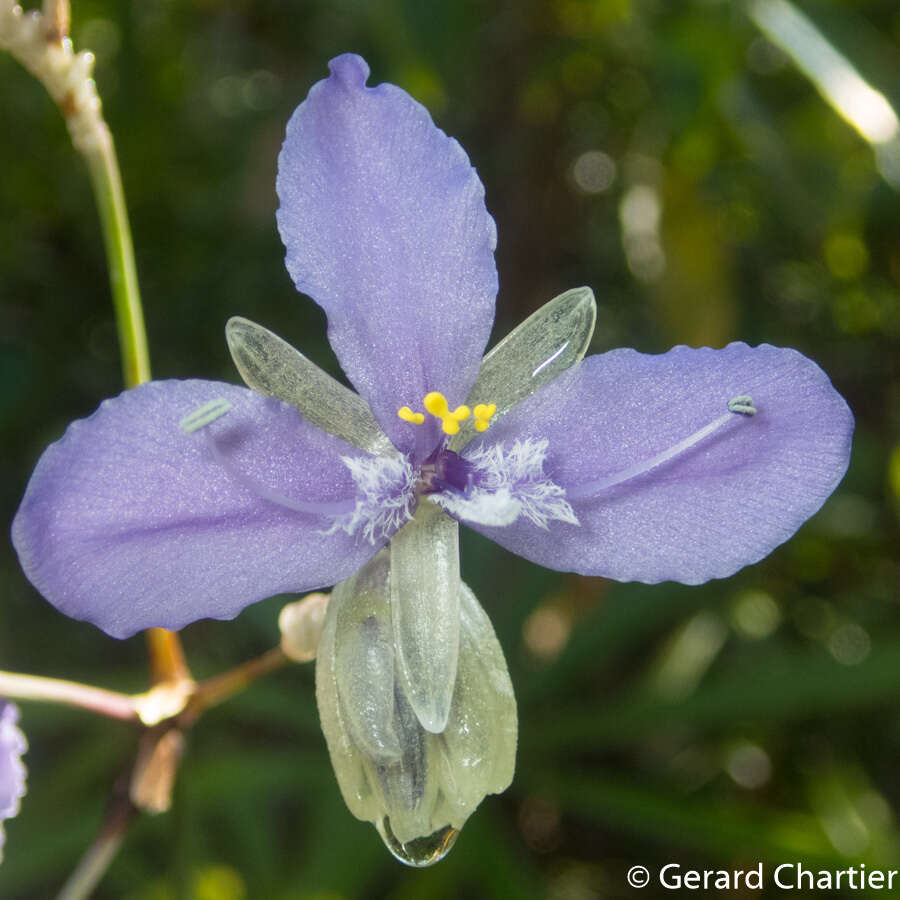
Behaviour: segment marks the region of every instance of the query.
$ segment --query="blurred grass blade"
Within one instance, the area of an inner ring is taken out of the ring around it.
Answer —
[[[770,40],[786,52],[836,112],[856,129],[875,148],[881,173],[894,188],[900,190],[900,120],[887,98],[868,84],[849,60],[830,43],[809,18],[786,0],[757,0],[748,5],[748,15]]]
[[[705,681],[688,699],[678,702],[640,692],[600,709],[585,709],[584,702],[571,711],[559,711],[554,728],[530,736],[543,748],[567,749],[595,744],[628,744],[658,731],[673,727],[715,730],[745,722],[769,722],[801,719],[893,702],[900,698],[900,643],[873,649],[865,660],[854,666],[841,665],[818,648],[778,658],[773,655],[764,667],[754,664]]]
[[[711,601],[712,593],[704,588],[691,588],[673,584],[650,586],[631,584],[623,587],[613,586],[589,615],[577,622],[563,651],[550,667],[530,672],[522,672],[515,686],[521,707],[542,702],[587,681],[596,681],[599,675],[619,661],[630,657],[635,649],[660,632]]]
[[[718,804],[702,803],[680,792],[667,791],[657,786],[637,786],[624,782],[618,777],[605,779],[595,773],[580,776],[576,773],[539,785],[540,789],[556,796],[565,810],[614,829],[657,840],[666,848],[679,847],[703,852],[724,859],[733,859],[738,847],[742,858],[760,860],[802,860],[824,866],[837,866],[842,859],[833,848],[816,817],[805,813],[790,811],[773,812],[746,808],[737,804]]]

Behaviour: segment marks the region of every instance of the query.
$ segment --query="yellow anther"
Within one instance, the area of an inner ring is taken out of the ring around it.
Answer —
[[[477,431],[482,432],[486,430],[489,426],[491,417],[495,414],[497,407],[493,404],[479,404],[474,407],[473,414],[475,421],[474,426]]]
[[[427,412],[441,420],[443,432],[449,435],[456,435],[460,431],[459,423],[473,416],[475,429],[481,433],[489,427],[490,421],[497,409],[496,404],[477,404],[472,411],[467,405],[461,405],[451,411],[446,398],[442,393],[434,391],[427,394],[423,399],[423,404]],[[424,423],[425,416],[421,413],[413,412],[409,406],[402,406],[397,413],[398,417],[407,422],[417,425]]]
[[[437,417],[444,417],[448,412],[448,404],[444,395],[439,392],[431,392],[424,397],[423,404],[428,412]]]
[[[442,420],[442,427],[445,434],[452,435],[459,431],[459,422],[469,418],[471,413],[468,406],[462,405],[451,411],[444,395],[439,392],[430,392],[423,400],[423,405],[429,413]]]
[[[424,414],[414,412],[407,406],[402,406],[397,413],[398,417],[407,422],[418,425],[423,423],[425,418]]]

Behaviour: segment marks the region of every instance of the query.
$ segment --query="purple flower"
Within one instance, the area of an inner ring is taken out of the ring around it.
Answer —
[[[460,649],[461,587],[457,522],[464,522],[517,554],[555,569],[651,583],[670,579],[692,584],[727,576],[769,554],[821,506],[847,470],[853,417],[820,368],[794,350],[734,343],[721,350],[677,348],[656,357],[623,348],[583,360],[596,317],[593,295],[584,287],[555,298],[481,359],[492,323],[496,284],[494,223],[485,208],[483,187],[460,146],[434,126],[427,111],[396,86],[365,87],[369,69],[360,57],[345,54],[332,61],[330,78],[316,84],[292,117],[279,161],[279,226],[295,286],[324,307],[331,344],[358,395],[345,389],[272,333],[243,319],[230,320],[226,332],[232,355],[250,390],[210,381],[153,382],[106,401],[91,418],[74,423],[39,461],[13,526],[13,539],[27,577],[60,610],[121,638],[151,625],[175,629],[203,617],[229,618],[262,597],[335,585],[359,573],[390,540],[388,575],[378,576],[378,603],[347,664],[387,672],[378,698],[348,687],[335,675],[327,692],[333,707],[384,708],[372,734],[401,727],[390,677],[416,723],[403,734],[441,734],[461,711],[452,709]],[[368,780],[381,778],[384,804],[394,796],[383,766],[374,765]],[[357,736],[366,728],[335,716]],[[407,784],[409,803],[422,798]]]
[[[20,807],[20,801],[26,791],[25,784],[26,770],[20,758],[27,748],[26,739],[17,725],[18,717],[18,709],[14,704],[0,698],[0,859],[2,859],[2,851],[5,838],[2,822],[17,815]]]

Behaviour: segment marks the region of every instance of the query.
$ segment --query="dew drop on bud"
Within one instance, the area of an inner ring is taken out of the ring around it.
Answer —
[[[425,867],[433,865],[443,859],[453,847],[459,834],[458,830],[448,824],[431,834],[402,843],[398,840],[391,829],[389,817],[384,817],[376,826],[385,844],[394,857],[404,864],[415,867]]]

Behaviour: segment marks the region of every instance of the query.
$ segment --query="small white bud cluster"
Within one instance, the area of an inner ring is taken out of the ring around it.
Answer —
[[[60,34],[57,22],[36,10],[25,14],[21,7],[9,0],[0,0],[0,48],[7,50],[43,84],[64,115],[74,144],[79,151],[86,154],[97,151],[109,138],[109,132],[101,114],[101,104],[92,75],[95,58],[89,51],[74,53],[70,38]]]

